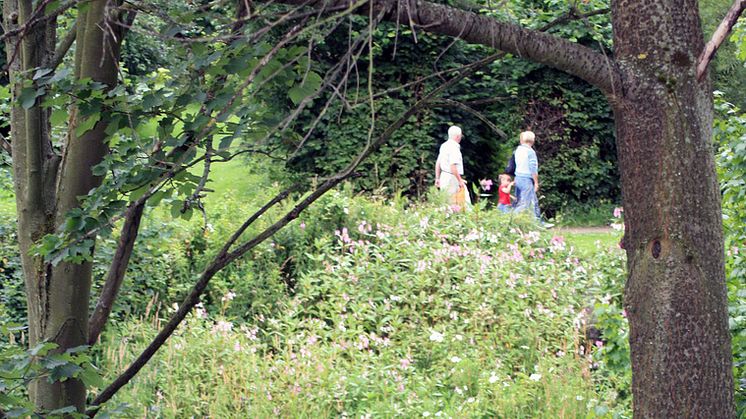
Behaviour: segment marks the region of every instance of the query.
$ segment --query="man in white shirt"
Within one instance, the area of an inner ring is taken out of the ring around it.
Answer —
[[[462,130],[457,126],[450,126],[448,132],[448,140],[441,145],[438,158],[435,167],[435,184],[440,190],[448,193],[453,198],[460,189],[465,187],[465,181],[462,176],[464,172],[463,165],[463,159],[460,148],[460,142],[463,137]],[[469,203],[468,192],[464,191],[466,203]]]

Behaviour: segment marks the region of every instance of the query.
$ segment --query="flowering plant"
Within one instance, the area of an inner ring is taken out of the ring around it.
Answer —
[[[613,213],[613,217],[611,221],[610,226],[615,230],[620,231],[624,231],[624,211],[623,207],[615,207]]]

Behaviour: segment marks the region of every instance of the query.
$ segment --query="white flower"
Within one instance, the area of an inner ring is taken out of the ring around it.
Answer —
[[[438,342],[443,342],[444,340],[444,335],[441,333],[437,331],[432,331],[432,332],[429,338],[431,341]]]
[[[496,383],[499,379],[495,374],[496,373],[492,372],[488,380],[490,384],[492,384]]]
[[[585,398],[581,395],[577,395],[576,398],[576,400],[581,401]]]
[[[431,415],[430,412],[426,411],[425,410],[422,414],[423,417],[429,417]]]
[[[530,375],[529,379],[533,381],[537,381],[541,380],[542,376],[543,375],[536,373],[534,373]]]
[[[457,356],[454,356],[450,358],[451,362],[456,363],[460,362],[461,360],[461,358]]]

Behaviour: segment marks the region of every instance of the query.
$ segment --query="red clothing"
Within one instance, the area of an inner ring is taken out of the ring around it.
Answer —
[[[499,192],[499,204],[511,205],[511,201],[510,194],[508,193],[503,192],[502,188],[504,187],[500,184],[498,188]]]

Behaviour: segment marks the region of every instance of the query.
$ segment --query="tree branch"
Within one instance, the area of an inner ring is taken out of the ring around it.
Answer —
[[[108,319],[121,286],[138,233],[141,219],[144,211],[145,203],[128,208],[120,236],[118,246],[112,260],[105,283],[101,291],[98,301],[89,321],[89,329],[88,344],[93,345],[98,339],[102,330]]]
[[[411,0],[409,7],[393,8],[385,13],[384,19],[406,25],[415,25],[429,32],[459,38],[470,43],[483,45],[513,54],[519,57],[556,68],[583,79],[602,90],[605,94],[613,94],[619,82],[620,77],[614,61],[589,48],[562,38],[535,30],[526,29],[511,23],[499,21],[493,18],[439,4],[423,1]],[[305,4],[316,9],[333,8],[349,0],[277,0],[282,3],[293,5]],[[391,0],[370,0],[373,8],[378,11],[387,7]],[[364,14],[367,7],[360,7],[355,11],[359,14]]]
[[[714,57],[717,50],[733,28],[742,12],[746,9],[746,0],[735,0],[728,12],[712,36],[699,57],[697,67],[697,80],[703,81],[708,65]]]
[[[54,70],[61,64],[65,56],[69,50],[76,39],[78,22],[76,21],[70,29],[68,33],[65,37],[60,43],[55,51],[54,56],[50,64],[50,68]]]
[[[0,148],[5,151],[8,155],[12,157],[12,146],[10,142],[5,138],[5,136],[0,133]]]

